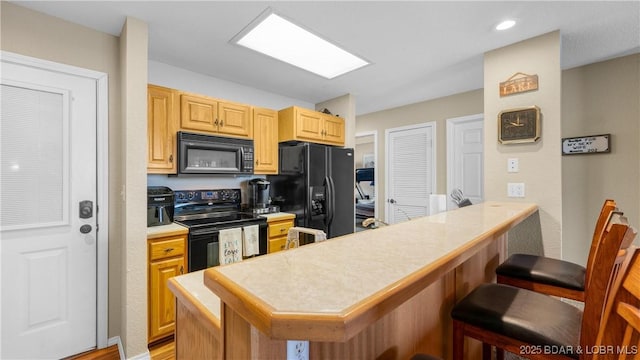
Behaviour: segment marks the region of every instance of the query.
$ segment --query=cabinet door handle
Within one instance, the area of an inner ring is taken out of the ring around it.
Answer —
[[[180,274],[184,274],[184,267],[182,264],[180,267]]]
[[[220,126],[224,126],[223,121],[224,120],[220,120]]]
[[[218,126],[219,120],[216,118],[214,122],[214,125]]]
[[[172,153],[169,157],[169,162],[173,162],[173,155]]]
[[[173,248],[167,248],[165,249],[164,250],[165,254],[167,254],[175,249]]]
[[[256,165],[259,165],[259,160],[256,159]]]
[[[287,230],[288,229],[282,228],[281,227],[280,232],[283,232]]]

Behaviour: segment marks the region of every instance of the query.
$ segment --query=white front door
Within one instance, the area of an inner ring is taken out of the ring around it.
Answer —
[[[61,358],[96,347],[96,265],[97,259],[96,234],[96,112],[96,80],[31,66],[3,61],[1,88],[1,181],[0,185],[1,285],[1,333],[2,337],[1,358]]]
[[[454,189],[459,189],[463,192],[464,196],[470,200],[473,205],[484,201],[483,184],[484,175],[483,134],[483,114],[478,114],[459,118],[447,119],[447,187],[448,201],[447,206],[449,210],[459,208],[452,200],[450,195]]]
[[[395,223],[422,216],[429,215],[429,198],[435,188],[435,147],[433,134],[435,133],[435,122],[386,130],[386,172],[387,176],[386,185],[386,222]]]

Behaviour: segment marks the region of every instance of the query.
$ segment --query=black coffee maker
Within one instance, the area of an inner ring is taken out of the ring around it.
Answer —
[[[248,181],[249,203],[249,207],[254,210],[254,212],[260,213],[262,212],[267,213],[270,205],[269,198],[269,187],[270,183],[268,180],[260,178],[256,178]],[[265,211],[261,211],[262,209],[266,209]]]
[[[174,194],[171,188],[159,186],[149,186],[147,192],[148,203],[147,212],[147,226],[149,227],[170,224],[173,222],[174,212]]]

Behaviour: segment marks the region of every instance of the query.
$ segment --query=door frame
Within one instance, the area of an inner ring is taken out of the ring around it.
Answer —
[[[378,187],[380,182],[379,179],[378,146],[378,131],[376,130],[369,131],[359,132],[355,134],[355,138],[362,137],[371,136],[373,137],[374,157],[374,164],[378,164],[374,168],[374,179],[377,179]],[[379,201],[378,201],[380,190],[379,192],[379,188],[375,191],[374,202],[374,218],[379,218]]]
[[[96,196],[97,250],[96,258],[97,262],[96,297],[97,301],[96,308],[96,345],[98,349],[108,347],[108,245],[109,215],[108,201],[109,197],[108,148],[109,133],[108,122],[108,74],[101,72],[9,52],[1,51],[2,62],[7,62],[40,69],[93,79],[96,85],[96,168],[97,192]]]
[[[484,128],[484,114],[482,113],[453,118],[446,119],[446,144],[447,182],[447,211],[456,208],[450,197],[450,195],[453,190],[453,162],[454,152],[458,144],[454,143],[454,129],[456,125],[463,123],[478,121],[482,122]],[[484,137],[483,142],[484,144]]]
[[[388,193],[389,193],[390,174],[389,170],[390,155],[390,144],[389,140],[391,132],[411,130],[429,127],[432,129],[432,159],[431,159],[433,168],[431,181],[432,183],[432,194],[436,192],[437,186],[437,121],[431,121],[418,124],[415,124],[392,128],[385,129],[385,191],[384,195],[385,209],[385,222],[389,223],[390,206]]]

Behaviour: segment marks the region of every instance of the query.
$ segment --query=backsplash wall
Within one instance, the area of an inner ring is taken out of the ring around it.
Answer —
[[[265,178],[264,175],[239,176],[227,175],[184,175],[178,176],[156,175],[147,175],[147,186],[165,186],[174,190],[193,190],[216,189],[239,188],[241,189],[242,202],[245,203],[248,201],[247,182],[254,178]]]

